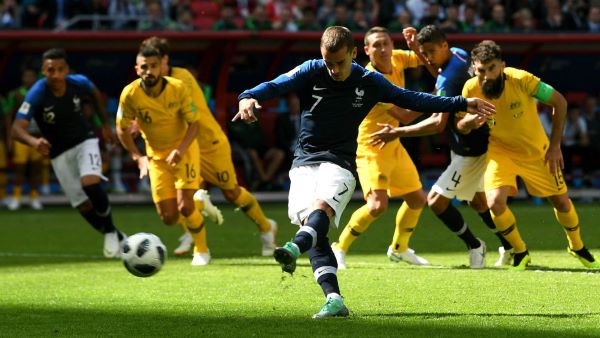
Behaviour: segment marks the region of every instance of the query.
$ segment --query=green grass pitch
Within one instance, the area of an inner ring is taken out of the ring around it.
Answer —
[[[533,261],[530,271],[516,272],[493,268],[476,271],[466,268],[468,258],[465,246],[425,209],[410,246],[432,263],[433,267],[421,268],[389,262],[385,254],[392,235],[395,210],[390,210],[353,244],[347,259],[349,269],[337,272],[351,317],[314,321],[309,316],[318,311],[324,300],[305,255],[299,261],[299,267],[293,277],[283,274],[273,259],[260,257],[259,236],[254,225],[230,205],[221,205],[225,218],[223,226],[208,224],[208,240],[214,261],[207,267],[190,267],[191,258],[169,257],[160,273],[150,278],[138,278],[129,274],[119,260],[107,260],[101,257],[103,238],[92,230],[73,209],[51,208],[38,212],[24,210],[17,212],[0,211],[0,337],[214,337],[325,337],[523,337],[527,336],[554,337],[600,336],[600,273],[583,269],[579,262],[566,253],[566,239],[549,206],[535,207],[523,203],[512,206],[523,236],[529,246]],[[158,234],[171,253],[181,232],[180,227],[170,228],[162,225],[152,206],[123,206],[114,208],[115,222],[129,234],[143,231]],[[592,251],[600,257],[600,208],[596,205],[578,205],[584,240]],[[498,240],[481,223],[473,211],[463,208],[463,214],[473,230],[488,245],[488,266],[492,266],[497,257]],[[297,228],[288,224],[285,204],[263,204],[266,213],[279,223],[278,243],[291,239]],[[342,225],[360,204],[353,203],[345,210]],[[329,240],[336,240],[340,230],[332,229]],[[394,201],[389,207],[397,209],[400,202]]]

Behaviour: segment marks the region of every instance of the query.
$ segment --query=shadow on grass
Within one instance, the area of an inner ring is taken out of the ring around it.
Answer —
[[[542,313],[409,313],[404,312],[400,313],[376,313],[364,315],[364,317],[417,317],[425,319],[457,317],[514,317],[523,318],[527,317],[548,318],[564,319],[585,318],[597,316],[600,316],[600,313],[558,313],[554,314]]]
[[[352,314],[347,318],[334,318],[322,320],[312,320],[309,313],[300,315],[290,313],[294,308],[286,307],[287,311],[277,315],[272,314],[261,316],[258,310],[254,316],[233,315],[225,309],[208,313],[205,309],[180,311],[180,314],[160,312],[162,310],[137,312],[130,308],[112,311],[101,311],[85,309],[57,309],[22,307],[4,307],[0,305],[0,329],[3,336],[10,337],[36,336],[47,337],[66,336],[89,337],[264,337],[386,337],[392,336],[417,337],[464,337],[470,335],[481,337],[562,337],[593,336],[599,334],[598,330],[591,330],[576,332],[571,329],[548,325],[539,330],[523,328],[516,318],[508,320],[497,327],[491,327],[480,320],[468,320],[471,316],[489,317],[493,316],[534,317],[538,320],[550,322],[558,320],[595,316],[599,314],[518,314],[506,315],[502,314],[414,313],[376,313],[365,315]],[[450,318],[440,322],[438,318]]]

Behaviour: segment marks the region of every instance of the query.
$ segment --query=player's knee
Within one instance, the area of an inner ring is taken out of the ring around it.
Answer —
[[[440,215],[441,214],[447,209],[450,202],[450,200],[441,195],[440,195],[436,193],[434,194],[429,194],[427,198],[427,203],[429,207],[436,215]]]
[[[333,217],[335,214],[334,210],[331,207],[328,203],[322,200],[316,200],[313,204],[313,209],[318,209],[322,210],[326,212],[328,217]]]
[[[551,198],[550,197],[550,201],[556,210],[560,212],[565,213],[569,211],[571,207],[570,199],[568,197],[564,196],[565,197]]]
[[[86,213],[93,209],[93,205],[89,199],[80,204],[76,207],[80,213]]]
[[[403,197],[405,201],[410,209],[420,209],[424,207],[424,206],[427,202],[427,198],[423,190],[421,189],[420,189],[416,191],[405,195]]]
[[[368,206],[369,212],[373,217],[377,217],[384,213],[387,209],[388,205],[387,200],[378,200],[371,203]]]
[[[224,196],[229,202],[233,203],[239,196],[241,192],[241,190],[239,186],[237,186],[233,189],[226,190],[222,190]]]
[[[488,208],[487,202],[488,201],[484,200],[473,199],[472,201],[468,202],[469,206],[473,209],[479,213],[485,212]]]
[[[167,211],[160,214],[159,215],[160,217],[162,222],[166,225],[172,226],[173,225],[177,224],[177,223],[179,219],[179,213],[177,212],[171,212]]]

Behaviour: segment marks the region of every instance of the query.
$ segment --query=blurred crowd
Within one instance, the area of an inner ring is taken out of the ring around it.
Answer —
[[[510,1],[488,0],[374,0],[370,1],[360,0],[0,0],[0,29],[115,30],[166,31],[223,30],[273,30],[290,32],[305,31],[320,31],[326,27],[334,25],[343,25],[354,31],[365,31],[373,25],[383,26],[395,33],[408,26],[419,27],[434,23],[450,33],[514,33],[571,31],[600,33],[600,0],[518,0]]]

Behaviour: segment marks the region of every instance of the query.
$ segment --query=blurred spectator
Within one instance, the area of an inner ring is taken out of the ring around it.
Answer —
[[[174,29],[178,31],[191,31],[195,30],[194,22],[194,18],[192,13],[190,9],[184,6],[178,8],[177,13],[177,18],[174,24]]]
[[[555,31],[574,30],[574,24],[569,24],[564,18],[562,10],[560,4],[558,0],[545,0],[545,15],[543,20],[541,23],[540,28],[545,31]]]
[[[329,23],[335,19],[335,0],[323,0],[323,1],[320,7],[318,8],[317,13],[317,19],[320,25],[323,27],[327,26]]]
[[[495,4],[492,8],[491,20],[485,23],[483,27],[483,31],[489,33],[507,33],[511,30],[509,25],[506,19],[506,15],[504,6],[500,4]]]
[[[244,161],[249,161],[252,169],[246,172],[245,179],[251,190],[263,190],[271,185],[275,175],[280,168],[284,160],[287,149],[283,149],[279,144],[268,145],[266,140],[260,123],[256,123],[248,124],[240,122],[228,122],[228,129],[230,140],[235,143],[235,147],[240,147],[244,149],[244,152],[247,157]],[[276,133],[276,130],[271,131]]]
[[[54,0],[23,0],[21,3],[21,25],[23,28],[38,29],[44,28],[49,29],[53,29],[56,15],[56,6],[57,2]]]
[[[17,4],[15,0],[4,0],[0,6],[0,29],[10,29],[19,27],[18,19],[18,15],[19,9]]]
[[[141,17],[141,13],[138,8],[134,0],[110,0],[108,8],[108,15],[113,19],[112,24],[112,30],[123,30],[136,29],[137,27],[138,18]]]
[[[401,32],[405,28],[411,27],[413,26],[412,21],[413,21],[410,13],[408,10],[403,10],[405,11],[400,12],[396,18],[396,20],[392,21],[387,27],[390,32]]]
[[[459,30],[464,33],[476,33],[481,31],[481,21],[478,15],[476,6],[469,6],[471,5],[463,7],[463,13],[462,18],[459,22]]]
[[[298,26],[295,19],[292,14],[291,10],[288,8],[283,8],[280,13],[279,17],[273,22],[273,29],[288,32],[298,32]]]
[[[268,1],[264,1],[265,6],[267,14],[267,15],[271,21],[275,22],[280,16],[284,8],[290,9],[288,4],[287,1],[283,0],[266,0]]]
[[[298,22],[298,31],[321,31],[323,28],[319,23],[314,9],[310,7],[306,7],[303,11],[303,16]]]
[[[588,96],[584,102],[582,109],[582,114],[586,121],[589,141],[590,146],[588,155],[586,155],[587,163],[586,171],[590,176],[595,171],[600,170],[600,157],[597,155],[600,154],[600,106],[598,106],[598,101],[596,97],[592,96]]]
[[[458,6],[454,5],[450,5],[450,6],[446,8],[446,19],[438,27],[446,33],[456,33],[460,32],[460,28],[459,15]]]
[[[441,8],[440,4],[436,1],[430,1],[428,6],[424,14],[419,23],[419,27],[423,27],[428,25],[432,25],[439,26],[445,18],[444,12]]]
[[[429,2],[424,0],[407,0],[405,4],[406,9],[409,11],[413,20],[413,26],[419,26],[422,18],[426,16],[426,12],[429,6]],[[428,0],[434,2],[436,0]]]
[[[335,6],[335,14],[333,20],[327,24],[328,27],[333,26],[344,26],[352,31],[356,29],[356,25],[352,20],[348,11],[348,8],[343,4],[339,4]]]
[[[582,161],[587,153],[587,147],[589,147],[589,142],[586,119],[581,114],[581,110],[579,106],[573,106],[569,108],[565,122],[565,124],[561,148],[563,153],[566,174],[571,176],[574,172],[574,168],[573,164],[575,159]]]
[[[155,0],[150,0],[146,5],[147,17],[141,20],[138,24],[138,30],[143,31],[154,31],[171,30],[175,29],[175,22],[169,19],[167,15],[163,11],[162,4]]]
[[[600,6],[594,5],[589,8],[589,10],[587,20],[586,30],[589,32],[596,33],[600,33]]]
[[[269,30],[273,29],[273,24],[267,16],[265,7],[262,5],[257,5],[252,12],[246,19],[244,23],[244,29],[246,29],[254,31]]]
[[[376,22],[380,26],[384,27],[388,27],[389,23],[395,20],[395,19],[399,13],[407,9],[403,6],[403,1],[387,0],[380,0],[378,1],[374,1],[372,7],[374,14],[373,22]]]
[[[522,8],[517,12],[513,15],[514,25],[514,32],[529,33],[536,31],[536,23],[534,19],[530,10],[526,8]]]
[[[355,26],[354,30],[358,32],[365,32],[370,28],[370,24],[367,20],[367,18],[365,12],[361,10],[355,10],[353,13],[353,21]]]
[[[221,15],[219,19],[213,24],[212,30],[214,31],[237,30],[241,29],[239,25],[234,21],[236,15],[234,6],[226,5],[221,8]]]
[[[565,0],[562,7],[562,11],[564,16],[568,21],[572,23],[573,27],[577,30],[585,30],[586,26],[586,18],[588,10],[588,5],[586,0]]]

